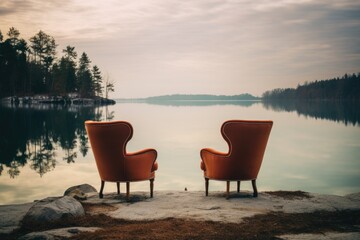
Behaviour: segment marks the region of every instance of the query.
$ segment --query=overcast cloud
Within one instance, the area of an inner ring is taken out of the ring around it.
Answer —
[[[182,1],[172,0],[120,1],[74,0],[51,1],[47,0],[5,0],[0,2],[0,28],[4,35],[12,25],[19,30],[23,38],[28,39],[41,30],[54,37],[59,45],[58,52],[67,45],[75,46],[78,53],[85,51],[93,62],[116,83],[116,91],[111,97],[142,97],[166,94],[185,93],[235,94],[247,92],[258,96],[267,90],[279,87],[295,87],[299,83],[320,79],[329,78],[360,71],[360,2],[356,0],[333,1],[287,0],[234,1],[214,0]]]

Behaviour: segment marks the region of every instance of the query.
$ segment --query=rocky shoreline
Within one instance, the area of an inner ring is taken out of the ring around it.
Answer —
[[[326,232],[319,228],[319,232],[323,235],[310,234],[306,231],[296,234],[287,234],[275,235],[279,239],[321,239],[325,236],[332,239],[360,239],[360,233],[360,193],[343,196],[316,194],[312,193],[279,191],[273,192],[261,192],[257,198],[253,198],[249,192],[235,193],[227,200],[222,192],[211,192],[207,198],[203,192],[185,191],[181,192],[171,191],[163,191],[155,192],[154,198],[150,198],[148,192],[133,192],[128,200],[123,193],[119,195],[114,193],[106,194],[103,199],[99,199],[95,188],[87,184],[70,187],[65,191],[64,196],[56,197],[50,197],[36,202],[14,205],[0,205],[0,239],[66,239],[78,236],[95,236],[109,232],[108,225],[100,222],[107,220],[109,224],[119,228],[129,225],[133,227],[150,221],[165,225],[171,222],[192,226],[198,224],[212,222],[222,224],[226,227],[240,226],[250,217],[256,222],[257,216],[272,218],[274,214],[281,219],[287,216],[302,216],[302,214],[319,214],[320,220],[326,222],[328,217],[323,217],[329,214],[337,219],[337,213],[354,221],[345,221],[345,230],[338,232],[330,229]],[[186,239],[190,236],[179,238]],[[162,239],[159,234],[157,238]],[[253,239],[263,239],[261,238],[249,238]],[[118,239],[128,239],[123,237]],[[102,220],[93,220],[97,218]],[[319,219],[317,215],[315,219]]]
[[[28,96],[20,97],[14,96],[0,99],[1,104],[5,106],[12,107],[28,107],[45,104],[46,105],[54,105],[69,106],[73,105],[92,106],[112,105],[116,103],[114,100],[101,97],[86,98],[82,98],[75,94],[70,94],[66,96],[52,96],[44,95]]]

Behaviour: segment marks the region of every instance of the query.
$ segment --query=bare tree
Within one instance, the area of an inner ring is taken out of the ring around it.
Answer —
[[[114,81],[110,79],[109,75],[107,74],[105,78],[104,84],[105,94],[105,98],[108,99],[109,93],[109,92],[113,92],[115,91],[114,86]]]

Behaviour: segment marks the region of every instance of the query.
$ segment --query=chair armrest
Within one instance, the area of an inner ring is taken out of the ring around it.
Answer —
[[[208,170],[207,169],[212,167],[217,160],[225,159],[228,155],[228,153],[221,152],[210,148],[205,148],[200,151],[201,158],[202,160],[200,164],[200,168],[204,171]]]
[[[131,153],[127,153],[125,156],[125,172],[127,173],[127,177],[131,178],[132,179],[148,179],[152,172],[154,172],[157,168],[158,164],[156,162],[157,155],[157,151],[154,149],[145,149],[143,150]]]
[[[220,157],[225,156],[229,155],[228,154],[228,153],[221,152],[210,148],[205,148],[201,150],[201,156],[203,156],[203,154],[206,155],[213,155],[217,156],[216,155]]]
[[[154,149],[152,149],[148,148],[150,149],[145,149],[135,152],[130,153],[128,152],[126,153],[126,157],[131,157],[129,158],[136,156],[142,156],[149,155],[153,154],[155,159],[156,159],[157,155],[157,151]]]
[[[221,172],[220,168],[224,165],[224,166],[228,165],[229,161],[225,161],[228,160],[228,153],[221,152],[213,149],[207,148],[203,149],[202,149],[200,153],[202,161],[200,166],[201,168],[204,172],[206,176],[210,177],[217,176],[219,172]]]

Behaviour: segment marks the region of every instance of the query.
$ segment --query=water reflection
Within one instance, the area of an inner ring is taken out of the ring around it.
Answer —
[[[292,112],[296,112],[300,115],[317,119],[324,119],[343,123],[346,125],[350,124],[355,126],[360,124],[360,112],[359,103],[354,102],[338,101],[192,101],[186,100],[182,101],[178,100],[168,101],[145,100],[141,101],[133,101],[119,100],[118,102],[123,102],[146,103],[155,105],[174,106],[205,106],[230,105],[248,107],[261,103],[266,109],[281,112],[281,111]]]
[[[0,107],[0,123],[2,127],[0,137],[0,176],[5,169],[11,178],[14,178],[20,174],[21,168],[27,165],[41,176],[52,170],[56,167],[56,154],[59,149],[63,151],[64,155],[63,160],[69,164],[74,163],[77,156],[77,147],[83,156],[87,154],[89,147],[88,141],[84,125],[84,121],[90,119],[101,120],[106,119],[110,120],[113,116],[113,112],[109,112],[107,107],[98,108],[92,107],[78,107],[74,106],[68,107],[64,107],[57,105],[43,105],[31,107]]]
[[[3,127],[1,131],[0,140],[0,175],[2,175],[5,168],[11,178],[14,178],[20,174],[20,169],[28,164],[32,170],[36,171],[41,176],[52,170],[56,167],[56,153],[58,149],[62,150],[63,154],[62,160],[69,164],[74,163],[77,157],[77,149],[84,157],[88,152],[89,146],[84,125],[84,121],[89,119],[100,120],[111,120],[114,116],[114,112],[109,112],[107,107],[81,107],[77,106],[63,107],[56,105],[41,105],[32,107],[0,107],[0,123]],[[360,121],[360,113],[358,105],[341,102],[327,102],[313,101],[303,102],[295,101],[279,102],[274,101],[270,102],[261,102],[266,109],[277,111],[296,112],[304,116],[341,122],[345,124],[359,125]],[[255,104],[260,104],[260,101],[147,101],[148,104],[172,106],[201,106],[230,105],[246,107],[250,107]]]
[[[266,101],[262,103],[266,109],[270,109],[274,111],[282,111],[291,112],[296,111],[299,115],[303,115],[307,117],[312,117],[316,119],[324,119],[343,123],[346,125],[351,124],[355,126],[360,124],[360,115],[359,104],[353,102],[327,101],[274,101],[266,102]]]
[[[131,122],[134,128],[134,135],[127,147],[131,152],[150,147],[158,150],[159,172],[157,170],[155,190],[182,190],[186,187],[190,191],[202,191],[204,187],[203,174],[199,167],[200,157],[199,150],[207,146],[224,152],[229,148],[220,133],[220,125],[227,119],[272,119],[274,124],[259,177],[259,190],[300,190],[312,192],[336,194],[345,194],[359,191],[360,127],[352,126],[354,117],[344,116],[349,112],[356,114],[357,110],[342,109],[330,114],[320,113],[312,109],[302,110],[290,107],[263,104],[259,102],[253,102],[249,105],[226,104],[211,102],[207,106],[191,105],[162,105],[143,103],[120,103],[108,107],[96,108],[87,107],[77,108],[64,108],[53,106],[39,106],[35,108],[17,107],[19,108],[0,107],[0,122],[2,126],[0,134],[0,204],[19,203],[47,197],[61,195],[70,186],[87,183],[99,188],[99,178],[92,152],[85,133],[84,121],[88,119],[105,120],[125,120]],[[148,191],[148,182],[140,182],[133,185],[134,191]],[[223,182],[214,181],[210,184],[212,190],[224,191],[225,187]],[[324,115],[333,116],[330,121],[324,121],[319,118]],[[251,190],[251,184],[244,183],[241,187],[245,190]],[[117,187],[109,185],[105,192],[113,192]],[[309,118],[299,117],[299,115],[314,116]],[[344,113],[340,117],[335,113]],[[359,125],[358,117],[354,121]],[[343,123],[337,125],[334,121]]]

